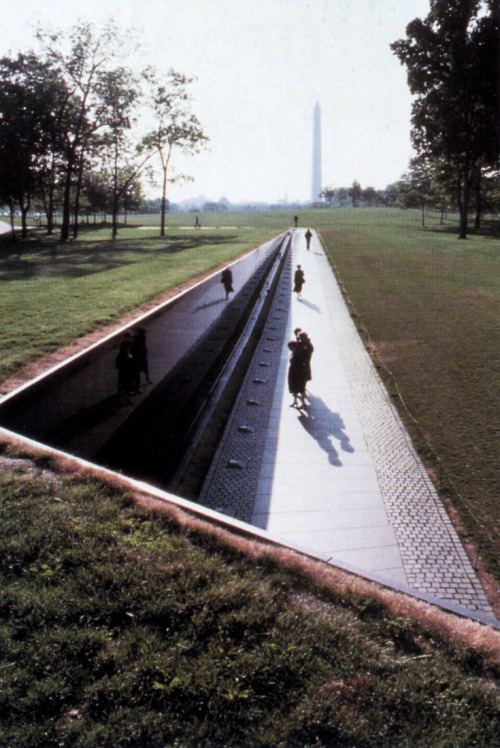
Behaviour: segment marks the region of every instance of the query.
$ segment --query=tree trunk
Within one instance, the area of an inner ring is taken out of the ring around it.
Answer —
[[[165,167],[163,170],[162,201],[161,199],[161,225],[160,236],[163,237],[165,236],[165,225],[166,203],[167,176],[167,170]]]
[[[476,208],[474,229],[480,229],[481,223],[482,210],[481,187],[481,179],[479,174],[476,179],[475,188]]]
[[[118,235],[118,200],[114,198],[113,202],[112,217],[112,240],[115,241]]]
[[[54,226],[54,204],[53,191],[51,188],[49,195],[48,203],[46,211],[47,225],[47,231],[48,235],[52,235]]]
[[[23,200],[20,201],[22,229],[22,239],[26,239],[28,235],[27,220],[27,216],[29,211],[30,205],[30,201],[29,198],[25,205]]]
[[[63,206],[60,240],[65,242],[69,239],[71,215],[71,194],[72,172],[72,165],[68,164],[66,174],[64,187]]]
[[[82,181],[83,177],[84,159],[83,152],[80,158],[80,160],[78,171],[78,175],[76,187],[76,191],[74,205],[74,216],[73,237],[76,239],[78,235],[79,221],[80,198]]]
[[[457,191],[459,215],[459,239],[467,239],[468,227],[468,216],[470,200],[470,179],[465,175],[459,178]]]
[[[17,235],[15,229],[15,206],[13,202],[9,200],[10,220],[12,232],[12,238],[15,244],[17,241]]]

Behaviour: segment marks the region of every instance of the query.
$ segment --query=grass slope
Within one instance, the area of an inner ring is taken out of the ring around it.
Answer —
[[[219,537],[136,506],[132,497],[82,474],[58,474],[46,457],[33,461],[8,448],[1,459],[10,476],[1,478],[2,530],[0,545],[0,742],[10,748],[94,747],[153,748],[161,746],[262,746],[319,747],[323,746],[446,747],[497,746],[500,729],[500,666],[497,634],[490,644],[489,653],[454,644],[428,627],[391,614],[375,597],[350,590],[327,591],[305,573],[288,571],[266,551],[253,559]]]

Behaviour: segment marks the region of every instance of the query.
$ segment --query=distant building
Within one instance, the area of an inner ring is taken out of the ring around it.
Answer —
[[[312,166],[312,186],[311,201],[314,203],[320,200],[320,194],[322,190],[321,159],[321,113],[319,103],[316,101],[313,112],[313,143]]]

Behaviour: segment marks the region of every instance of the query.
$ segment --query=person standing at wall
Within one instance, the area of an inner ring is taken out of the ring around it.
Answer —
[[[136,379],[135,383],[137,391],[139,389],[141,382],[141,373],[144,373],[146,380],[146,384],[152,384],[149,376],[148,357],[146,338],[146,329],[141,326],[134,331],[131,344],[131,348],[135,369],[135,375]]]
[[[134,389],[136,376],[136,371],[132,351],[132,335],[129,331],[125,336],[120,345],[119,351],[115,361],[115,365],[118,371],[118,376],[117,389],[119,401],[121,405],[126,405],[131,403],[131,395]]]

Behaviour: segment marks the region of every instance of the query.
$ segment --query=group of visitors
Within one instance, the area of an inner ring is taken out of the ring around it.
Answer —
[[[301,410],[307,407],[306,394],[307,383],[311,380],[311,359],[314,347],[307,333],[299,328],[294,329],[295,339],[289,341],[288,346],[291,352],[288,375],[288,383],[289,391],[293,397],[293,401],[290,407],[295,407]],[[302,299],[302,289],[305,282],[305,274],[302,266],[298,264],[294,274],[294,284],[293,291],[297,296],[298,301]],[[313,234],[308,228],[305,234],[307,251],[309,250]],[[294,215],[294,222],[296,228],[298,225],[298,216]]]
[[[117,387],[119,402],[123,405],[130,404],[132,395],[139,392],[141,384],[141,373],[145,375],[145,384],[151,384],[149,374],[147,344],[146,343],[146,332],[145,328],[141,326],[132,331],[128,331],[121,342],[119,352],[115,360],[115,364],[118,371],[118,383]]]

